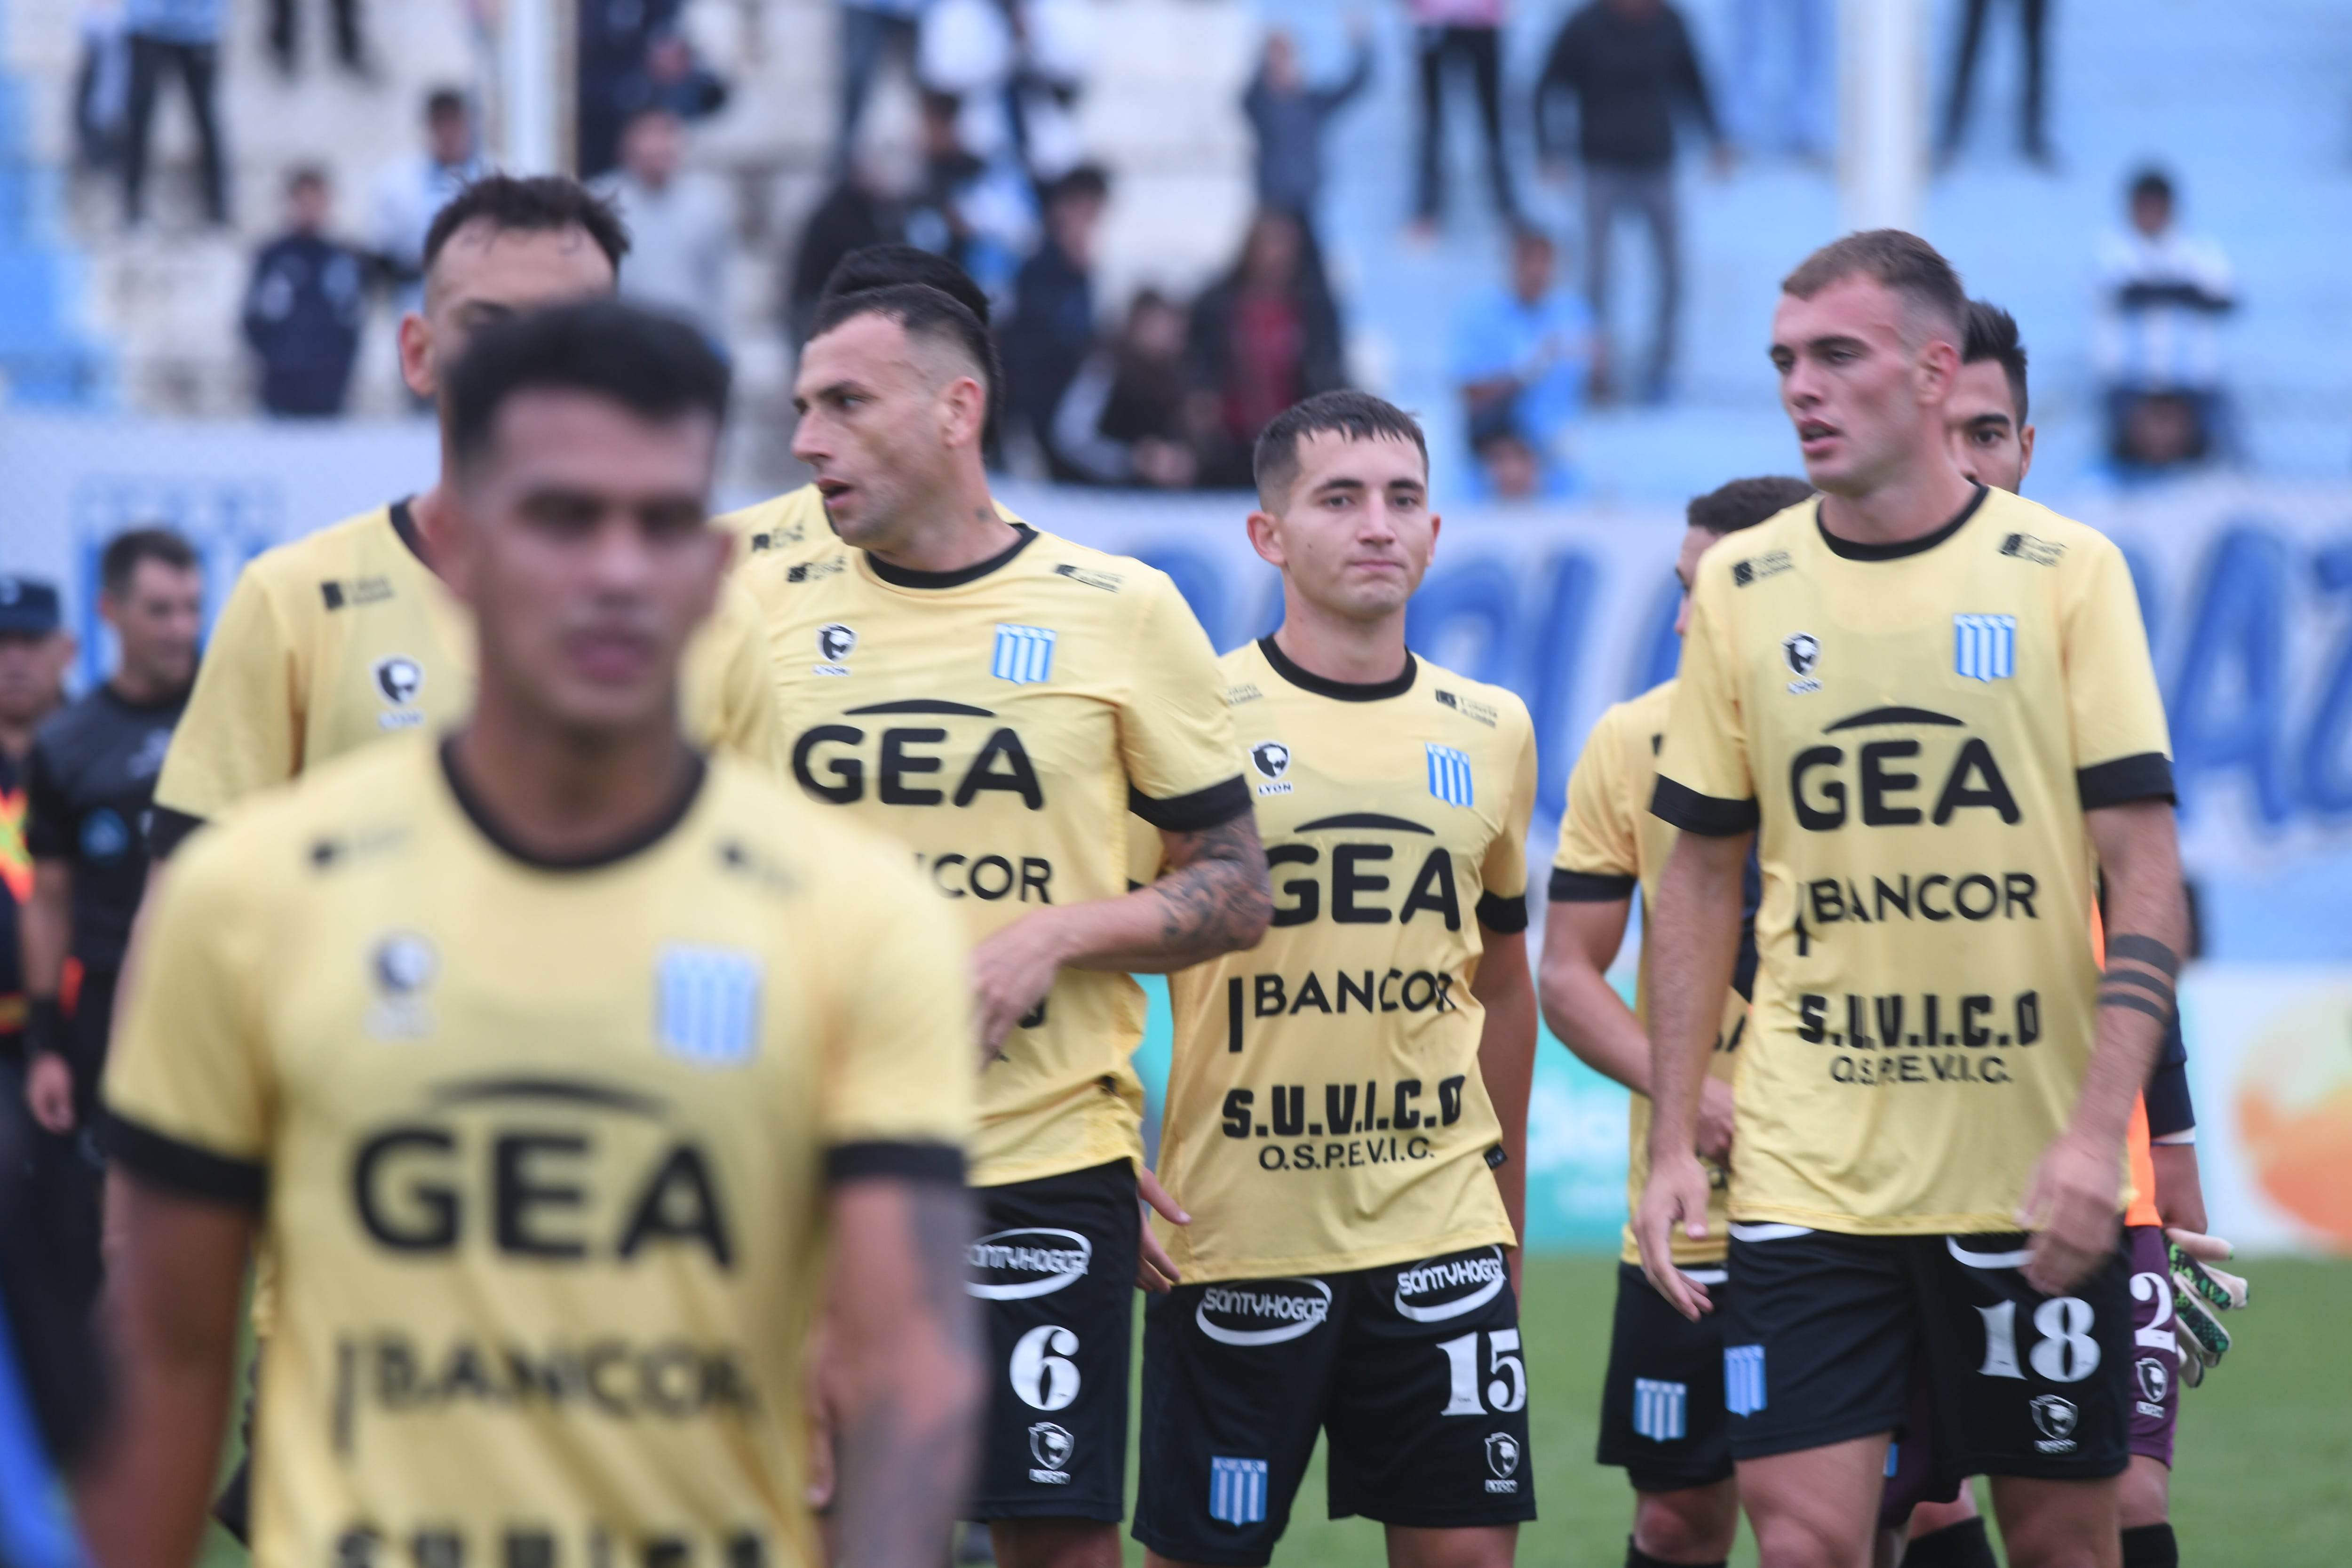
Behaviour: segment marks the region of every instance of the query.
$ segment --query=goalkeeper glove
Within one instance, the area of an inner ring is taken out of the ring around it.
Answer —
[[[2180,1374],[2185,1384],[2198,1387],[2207,1371],[2218,1364],[2231,1344],[2231,1337],[2218,1314],[2244,1308],[2250,1294],[2245,1279],[2208,1265],[2232,1257],[2233,1249],[2226,1240],[2177,1228],[2166,1230],[2180,1355]]]

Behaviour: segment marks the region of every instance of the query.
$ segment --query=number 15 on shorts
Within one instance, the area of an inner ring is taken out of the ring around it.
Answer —
[[[1446,1416],[1516,1413],[1525,1406],[1528,1391],[1520,1354],[1520,1332],[1516,1329],[1494,1331],[1483,1336],[1490,1342],[1483,1404],[1480,1397],[1481,1370],[1476,1348],[1481,1335],[1475,1331],[1436,1344],[1448,1360],[1450,1400],[1441,1414]]]

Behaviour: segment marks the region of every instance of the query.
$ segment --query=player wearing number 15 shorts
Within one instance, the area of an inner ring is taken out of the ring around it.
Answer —
[[[1652,1282],[1692,1317],[1712,1303],[1671,1266],[1671,1235],[1705,1227],[1708,1180],[1692,1151],[1700,1087],[1737,942],[1739,875],[1752,840],[1763,872],[1754,1004],[1736,1084],[1725,1367],[1732,1452],[1765,1568],[1866,1559],[1892,1434],[1905,1426],[1915,1356],[1927,1384],[1941,1472],[1989,1475],[2013,1564],[2113,1562],[2128,1419],[2132,1302],[2118,1239],[2128,1117],[2169,1020],[2183,922],[2165,721],[2127,570],[2109,541],[2028,500],[1969,481],[1953,464],[1944,410],[1959,367],[1968,301],[1948,263],[1914,236],[1881,230],[1836,241],[1785,281],[1770,349],[1817,500],[1793,507],[1702,561],[1652,809],[1682,830],[1661,881],[1651,963],[1654,1123],[1637,1236]],[[2110,934],[2104,978],[2088,941],[2095,860],[2105,883]]]
[[[1177,1032],[1160,1173],[1191,1223],[1157,1225],[1183,1282],[1146,1307],[1141,1478],[1134,1531],[1158,1563],[1265,1564],[1284,1531],[1319,1429],[1329,1437],[1329,1511],[1382,1521],[1392,1563],[1505,1564],[1534,1509],[1524,1368],[1507,1250],[1514,1246],[1536,1008],[1525,952],[1525,837],[1537,768],[1532,725],[1516,697],[1417,659],[1404,645],[1405,606],[1427,566],[1436,535],[1421,432],[1406,415],[1367,394],[1334,392],[1286,410],[1260,439],[1252,542],[1284,574],[1283,628],[1221,661],[1276,884],[1275,929],[1259,947],[1182,972],[1171,982]]]

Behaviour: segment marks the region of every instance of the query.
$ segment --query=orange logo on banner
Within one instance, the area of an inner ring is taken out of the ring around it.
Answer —
[[[2281,1014],[2257,1037],[2241,1064],[2237,1100],[2239,1131],[2249,1163],[2270,1200],[2322,1233],[2340,1249],[2352,1252],[2352,995],[2339,994],[2313,1000]]]

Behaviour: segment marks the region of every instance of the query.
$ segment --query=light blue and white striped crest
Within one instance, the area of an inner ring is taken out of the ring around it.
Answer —
[[[1261,1522],[1265,1519],[1268,1468],[1267,1460],[1212,1457],[1210,1517],[1238,1527]]]
[[[1050,678],[1056,636],[1053,629],[1000,623],[996,626],[992,668],[993,677],[1019,684],[1042,683]]]
[[[1725,1396],[1727,1408],[1734,1415],[1748,1415],[1766,1408],[1765,1347],[1760,1344],[1725,1347]]]
[[[2016,618],[2012,616],[1955,614],[1955,668],[1963,677],[1984,681],[2011,678],[2014,673]]]
[[[1634,1393],[1633,1431],[1638,1435],[1660,1443],[1682,1439],[1686,1434],[1687,1387],[1684,1383],[1636,1378]]]
[[[1461,750],[1429,742],[1426,747],[1428,787],[1433,795],[1453,805],[1467,808],[1473,805],[1475,795],[1471,761]]]
[[[750,953],[737,949],[680,945],[668,946],[661,952],[656,968],[656,1030],[659,1046],[667,1054],[698,1064],[715,1066],[735,1065],[748,1060],[756,1051],[760,1025],[761,967]]]

